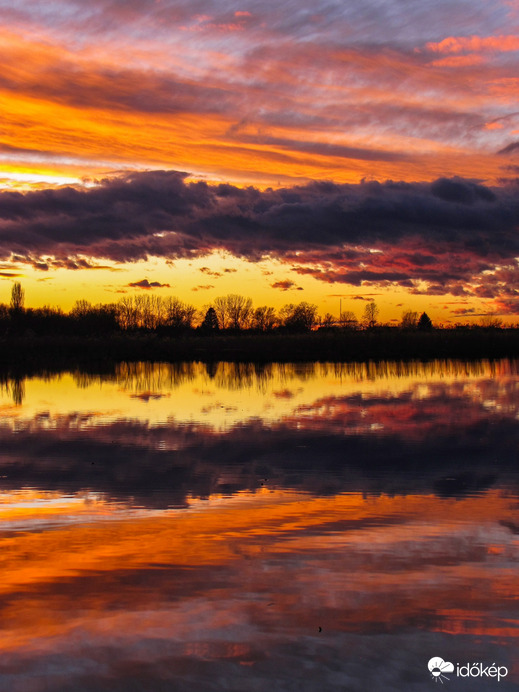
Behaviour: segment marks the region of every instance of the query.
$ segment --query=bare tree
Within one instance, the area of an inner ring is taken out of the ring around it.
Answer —
[[[320,326],[325,328],[329,328],[335,325],[336,320],[334,316],[330,313],[328,311],[320,320]]]
[[[354,329],[358,327],[358,321],[353,311],[343,311],[340,316],[339,321],[341,327],[345,328]]]
[[[366,304],[364,311],[363,317],[363,321],[364,325],[368,328],[374,328],[377,323],[379,313],[379,309],[375,302],[376,301],[371,301]]]
[[[70,313],[72,317],[77,318],[82,318],[86,316],[92,309],[92,304],[88,301],[84,299],[76,301]]]
[[[164,324],[169,327],[176,329],[185,328],[191,328],[196,312],[196,308],[189,304],[182,302],[176,297],[169,297],[163,300],[164,316]]]
[[[491,312],[487,314],[482,316],[480,322],[481,327],[488,329],[498,329],[502,327],[503,323],[502,319],[501,319]]]
[[[152,295],[136,295],[133,299],[137,317],[138,327],[145,330],[154,330],[159,326],[164,323],[164,305],[161,297]]]
[[[117,305],[117,319],[121,328],[127,330],[143,329],[152,330],[163,327],[180,328],[191,328],[196,314],[196,308],[188,303],[184,303],[176,297],[163,298],[159,296],[149,295],[138,295],[123,297]]]
[[[228,310],[231,326],[235,329],[242,329],[247,327],[252,311],[252,300],[253,299],[234,294],[227,295],[228,303]]]
[[[400,325],[402,329],[413,329],[417,328],[419,316],[418,318],[418,312],[414,311],[407,311],[403,313]]]
[[[111,304],[100,304],[93,305],[85,299],[77,300],[69,314],[75,321],[74,329],[83,334],[93,334],[110,333],[116,331],[121,328],[120,309],[119,305]],[[40,313],[42,318],[48,321],[56,318],[58,314],[55,308],[44,307]]]
[[[260,331],[271,331],[275,326],[277,319],[274,308],[266,306],[257,307],[252,316],[252,327]]]
[[[214,307],[220,324],[222,328],[242,329],[246,327],[252,314],[252,299],[236,294],[230,294],[226,296],[216,298],[214,302]]]
[[[138,326],[138,317],[136,308],[132,296],[125,296],[118,301],[117,308],[117,316],[120,328],[126,330],[135,330]]]
[[[214,310],[217,316],[218,322],[221,329],[226,329],[228,325],[227,301],[226,297],[217,297],[214,301]]]

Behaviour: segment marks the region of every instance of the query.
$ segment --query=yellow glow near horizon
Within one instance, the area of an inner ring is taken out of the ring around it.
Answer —
[[[20,281],[24,287],[27,307],[58,306],[68,312],[77,300],[85,299],[94,304],[116,302],[126,295],[149,293],[161,296],[175,296],[201,310],[205,309],[219,296],[235,293],[252,298],[255,307],[268,304],[278,310],[285,304],[305,301],[317,305],[319,314],[330,313],[338,318],[341,305],[343,311],[351,311],[361,321],[366,302],[373,299],[380,309],[380,322],[398,323],[405,311],[427,312],[435,324],[470,320],[471,314],[457,316],[453,311],[469,305],[467,298],[411,294],[399,287],[355,286],[339,283],[328,283],[291,271],[290,267],[278,260],[268,259],[258,262],[249,262],[225,253],[215,252],[200,258],[169,261],[162,258],[120,264],[109,261],[97,260],[99,268],[71,270],[60,268],[45,272],[20,263],[3,263],[0,268],[0,302],[9,303],[13,281]],[[477,316],[492,311],[491,302],[472,298],[470,304]],[[162,287],[147,290],[129,285],[144,280],[161,283]],[[285,290],[273,287],[275,282],[291,281],[294,285]]]
[[[27,429],[86,431],[119,420],[141,420],[152,426],[168,424],[181,425],[199,425],[203,429],[222,432],[254,420],[261,420],[267,425],[296,420],[311,422],[312,417],[321,415],[314,407],[316,402],[336,397],[340,407],[342,398],[358,396],[367,401],[371,399],[397,398],[402,394],[412,392],[414,398],[429,398],[434,385],[460,387],[468,401],[480,401],[479,383],[498,377],[505,379],[512,376],[505,363],[492,364],[484,361],[468,366],[453,361],[448,363],[410,364],[407,369],[391,362],[379,367],[361,364],[338,366],[320,364],[310,367],[303,365],[272,365],[263,377],[256,375],[254,370],[241,371],[238,364],[220,363],[210,375],[205,364],[197,363],[179,367],[163,363],[120,365],[113,378],[82,378],[76,374],[65,372],[51,379],[35,377],[23,379],[23,400],[21,405],[13,404],[10,386],[0,391],[0,409],[4,422],[20,432]],[[242,372],[241,383],[236,377]]]

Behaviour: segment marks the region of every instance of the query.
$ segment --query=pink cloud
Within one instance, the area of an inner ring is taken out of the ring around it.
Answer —
[[[509,35],[491,36],[483,37],[474,35],[467,37],[448,37],[439,42],[430,42],[426,44],[426,48],[433,52],[452,54],[464,52],[513,52],[519,50],[519,36],[515,35]]]
[[[472,55],[450,56],[432,62],[431,65],[435,67],[450,67],[455,68],[479,65],[485,61],[481,55],[470,54]]]

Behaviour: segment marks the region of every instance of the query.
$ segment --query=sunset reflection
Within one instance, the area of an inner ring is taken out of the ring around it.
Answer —
[[[512,517],[518,500],[496,490],[459,501],[420,496],[365,498],[358,494],[319,498],[299,493],[265,490],[258,493],[191,503],[189,509],[131,516],[92,511],[76,524],[68,520],[79,508],[74,502],[57,508],[53,527],[29,527],[22,533],[3,528],[2,576],[2,674],[29,665],[27,672],[18,671],[19,684],[41,671],[58,651],[81,678],[108,690],[110,676],[131,671],[139,660],[157,666],[154,680],[187,679],[190,668],[205,662],[208,675],[232,675],[240,664],[252,667],[251,675],[283,675],[292,655],[339,647],[345,642],[380,635],[462,634],[500,639],[505,657],[517,634],[517,583],[510,572],[519,556],[518,536],[503,523]],[[341,652],[342,665],[347,666],[351,653]],[[43,679],[31,689],[48,689]]]
[[[18,692],[192,689],[232,689],[313,689],[320,679],[325,688],[366,689],[427,689],[430,682],[423,670],[429,658],[440,653],[457,661],[494,659],[511,670],[499,689],[512,689],[519,679],[517,666],[519,525],[516,440],[519,377],[513,362],[485,363],[277,366],[261,369],[221,364],[209,372],[205,366],[121,366],[108,377],[73,374],[23,380],[24,400],[13,403],[11,382],[3,388],[0,433],[1,641],[0,687]],[[209,396],[222,403],[223,410],[203,418]],[[236,403],[232,410],[225,407],[228,392]],[[388,663],[388,650],[400,655]]]

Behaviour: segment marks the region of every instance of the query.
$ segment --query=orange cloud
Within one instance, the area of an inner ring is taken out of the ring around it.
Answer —
[[[464,55],[462,56],[451,56],[434,61],[430,64],[435,67],[451,67],[455,68],[479,65],[484,61],[483,57],[480,55]]]
[[[513,52],[519,50],[519,36],[515,35],[509,35],[491,36],[483,37],[474,35],[469,37],[449,37],[444,39],[440,42],[430,42],[426,44],[426,48],[432,52],[447,53],[476,52],[474,53],[487,52]]]
[[[399,51],[359,47],[340,50],[316,44],[302,46],[286,40],[281,56],[268,46],[246,53],[239,62],[231,53],[224,57],[196,48],[184,56],[167,57],[149,41],[138,43],[128,62],[121,59],[122,52],[102,46],[97,52],[91,44],[73,51],[60,43],[24,38],[4,30],[0,56],[4,69],[0,90],[2,98],[4,135],[0,153],[8,162],[5,171],[69,171],[79,176],[127,166],[177,168],[197,173],[216,174],[229,179],[267,183],[329,178],[345,182],[370,177],[413,180],[438,177],[449,167],[468,177],[500,177],[500,163],[484,151],[470,151],[457,140],[480,126],[480,117],[473,114],[486,104],[485,84],[499,85],[500,72],[467,72],[478,63],[475,56],[450,55],[434,64],[450,66],[449,75],[424,69],[423,56]],[[512,84],[507,89],[510,99],[514,97]],[[483,85],[476,92],[471,85],[476,82]],[[245,75],[258,75],[253,83]]]

